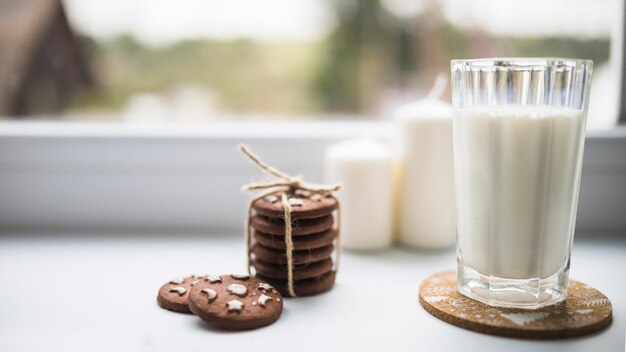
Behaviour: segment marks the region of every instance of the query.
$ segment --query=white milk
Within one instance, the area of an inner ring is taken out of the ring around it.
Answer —
[[[514,107],[504,107],[457,110],[454,122],[455,136],[455,165],[458,214],[458,229],[459,255],[463,263],[482,274],[515,279],[546,278],[557,273],[568,260],[573,233],[577,206],[583,143],[583,116],[581,111],[543,107]]]

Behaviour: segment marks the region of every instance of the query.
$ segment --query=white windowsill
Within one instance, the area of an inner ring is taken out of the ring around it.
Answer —
[[[250,331],[227,333],[210,328],[193,315],[174,313],[159,308],[155,298],[158,288],[168,279],[194,273],[224,274],[243,271],[245,265],[243,239],[213,233],[209,236],[185,236],[175,232],[162,236],[134,236],[130,234],[91,236],[68,236],[62,233],[48,232],[40,236],[23,236],[19,233],[0,237],[0,269],[0,279],[5,285],[0,303],[0,310],[4,315],[0,322],[0,348],[4,351],[245,351],[264,349],[283,351],[398,351],[565,352],[602,352],[623,350],[626,304],[623,295],[626,289],[626,276],[602,273],[618,273],[624,262],[626,239],[622,238],[580,241],[573,246],[571,277],[601,290],[612,301],[614,321],[605,331],[574,339],[539,341],[505,338],[476,333],[447,324],[429,315],[418,303],[418,289],[420,282],[435,272],[452,269],[455,262],[454,250],[427,252],[396,248],[367,254],[351,252],[343,253],[335,286],[331,291],[317,296],[285,300],[283,316],[272,326]],[[81,284],[67,282],[77,278]]]
[[[393,140],[393,123],[383,121],[277,121],[217,122],[195,125],[43,122],[0,122],[0,195],[0,229],[29,229],[48,228],[71,229],[165,229],[186,230],[229,229],[240,233],[247,197],[239,191],[242,184],[264,177],[235,150],[238,143],[248,143],[271,163],[291,173],[304,175],[313,182],[321,182],[323,178],[323,152],[328,145],[342,139],[365,136]],[[626,219],[624,215],[626,191],[626,126],[609,131],[588,133],[585,154],[577,232],[608,232],[626,235]]]

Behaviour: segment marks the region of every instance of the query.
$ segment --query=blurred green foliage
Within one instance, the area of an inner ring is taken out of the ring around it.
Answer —
[[[191,85],[202,87],[215,95],[219,110],[234,113],[292,112],[309,113],[319,110],[308,92],[321,43],[287,43],[263,44],[244,39],[231,41],[191,40],[183,41],[161,48],[145,46],[128,36],[121,36],[106,42],[96,42],[89,38],[83,38],[98,82],[98,89],[79,95],[71,109],[75,111],[112,111],[121,109],[133,94],[143,92],[163,92],[178,86]]]
[[[378,75],[393,63],[397,63],[399,71],[412,60],[404,60],[408,54],[404,55],[394,50],[397,46],[396,41],[401,39],[402,32],[399,23],[388,13],[382,9],[378,0],[340,0],[333,2],[337,19],[339,24],[326,40],[325,47],[321,57],[320,68],[316,73],[312,86],[313,92],[321,102],[324,109],[332,111],[344,111],[351,112],[358,111],[367,103],[364,91],[379,88],[376,86],[386,82],[380,82]]]
[[[379,0],[334,0],[334,6],[338,24],[325,40],[317,42],[260,43],[244,39],[224,41],[210,40],[186,40],[161,48],[145,46],[128,36],[121,36],[107,42],[98,42],[90,38],[82,38],[97,77],[98,88],[80,95],[71,108],[74,111],[99,111],[110,112],[122,109],[132,95],[141,92],[163,92],[178,86],[195,85],[207,90],[215,97],[216,110],[227,113],[281,114],[299,115],[337,113],[361,113],[373,111],[385,88],[414,89],[408,85],[409,78],[422,71],[426,53],[421,51],[428,43],[420,33],[425,29],[437,34],[445,68],[448,59],[476,56],[474,33],[461,31],[444,21],[438,21],[423,16],[409,20],[396,18],[382,7]],[[551,56],[593,59],[597,66],[607,60],[609,55],[609,39],[579,40],[571,38],[490,38],[489,45],[504,56]]]

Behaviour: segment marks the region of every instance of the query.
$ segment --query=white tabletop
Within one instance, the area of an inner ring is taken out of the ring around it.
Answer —
[[[572,277],[598,288],[610,298],[614,306],[614,322],[606,331],[582,338],[551,341],[527,341],[483,335],[451,326],[432,317],[419,306],[417,293],[420,282],[431,273],[455,268],[454,251],[426,252],[396,249],[374,253],[344,253],[336,285],[331,292],[318,296],[285,301],[283,316],[272,326],[248,332],[224,332],[211,329],[193,315],[178,314],[160,309],[155,300],[159,286],[171,278],[194,273],[224,274],[244,271],[244,249],[241,238],[232,236],[73,235],[16,235],[0,235],[0,351],[135,351],[140,350],[202,351],[277,350],[312,351],[351,350],[366,351],[458,351],[462,350],[501,351],[623,351],[625,342],[626,238],[585,239],[575,243],[571,273]]]

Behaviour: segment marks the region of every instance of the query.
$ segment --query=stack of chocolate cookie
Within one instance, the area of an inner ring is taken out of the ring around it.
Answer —
[[[298,190],[288,194],[288,201],[291,207],[293,278],[294,293],[298,296],[314,295],[329,290],[334,283],[335,273],[332,255],[335,249],[334,242],[338,235],[333,214],[338,206],[337,200],[330,195],[326,196],[303,190]],[[258,278],[271,284],[282,294],[288,296],[288,268],[287,247],[285,239],[285,211],[281,202],[282,192],[277,192],[253,202],[250,222],[251,230],[251,262]]]

